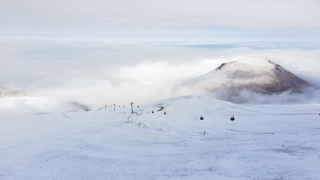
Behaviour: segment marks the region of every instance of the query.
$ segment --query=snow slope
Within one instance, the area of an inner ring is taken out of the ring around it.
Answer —
[[[320,104],[270,105],[239,105],[219,100],[198,96],[186,96],[166,100],[134,108],[135,114],[130,114],[130,107],[110,108],[105,110],[40,114],[31,114],[19,117],[8,115],[0,120],[0,179],[6,180],[19,179],[23,180],[46,179],[56,180],[61,179],[104,179],[222,179],[298,179],[308,179],[315,180],[320,178],[320,141],[319,137],[320,125],[319,112]],[[229,120],[231,115],[235,115],[235,122]],[[199,121],[200,115],[204,117],[203,121]]]

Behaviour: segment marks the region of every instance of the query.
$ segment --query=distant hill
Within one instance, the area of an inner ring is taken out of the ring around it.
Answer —
[[[230,101],[235,102],[246,101],[240,98],[239,94],[245,91],[250,93],[251,92],[261,94],[279,94],[288,91],[292,93],[302,93],[304,88],[312,86],[303,80],[271,60],[264,58],[252,57],[248,57],[238,61],[234,61],[223,63],[218,67],[211,71],[205,74],[190,80],[183,85],[190,88],[203,90],[220,94],[219,98]]]
[[[20,97],[28,95],[23,91],[9,88],[4,88],[0,87],[0,98],[11,97]]]
[[[20,107],[24,109],[34,109],[34,112],[38,110],[43,111],[43,109],[47,109],[45,111],[51,112],[53,108],[54,109],[58,109],[62,111],[91,111],[91,108],[87,105],[74,101],[58,101],[46,99],[37,98],[33,97],[27,97],[27,94],[23,91],[10,88],[4,88],[0,87],[0,98],[4,98],[1,101],[2,105],[10,108],[13,103],[15,107]]]

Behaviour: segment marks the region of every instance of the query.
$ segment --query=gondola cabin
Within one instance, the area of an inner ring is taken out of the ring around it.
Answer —
[[[232,121],[234,121],[235,120],[234,115],[229,119]]]
[[[200,120],[204,120],[204,119],[201,115]]]

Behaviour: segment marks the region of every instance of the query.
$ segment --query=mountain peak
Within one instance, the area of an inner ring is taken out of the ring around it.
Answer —
[[[216,69],[216,70],[220,70],[224,67],[230,66],[229,67],[229,68],[233,66],[239,67],[240,66],[248,66],[260,68],[264,68],[269,67],[267,68],[281,67],[281,66],[270,60],[266,58],[257,57],[253,56],[249,57],[248,57],[240,59],[240,60],[223,63],[217,68]]]
[[[248,65],[258,67],[273,66],[277,65],[277,64],[270,60],[266,58],[252,56],[250,57],[246,57],[241,59],[236,62],[238,62]]]
[[[237,61],[225,62],[215,69],[203,75],[187,81],[184,85],[193,89],[198,89],[205,90],[209,92],[222,92],[223,96],[221,99],[237,102],[239,100],[232,100],[232,98],[237,96],[243,91],[247,91],[262,94],[279,94],[288,91],[296,93],[300,93],[306,87],[312,86],[303,80],[271,60],[265,58],[255,57],[247,57]]]

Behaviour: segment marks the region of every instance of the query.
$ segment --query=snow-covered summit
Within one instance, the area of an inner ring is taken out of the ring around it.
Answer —
[[[254,72],[270,70],[270,69],[277,68],[281,67],[281,66],[274,62],[266,58],[257,57],[251,56],[253,57],[248,57],[240,59],[241,60],[226,62],[227,63],[223,63],[215,70],[222,70],[220,69],[232,71],[242,69],[240,70],[245,70]]]
[[[300,93],[304,88],[312,86],[276,63],[266,58],[252,57],[248,57],[240,60],[223,63],[218,67],[211,71],[203,75],[187,81],[184,85],[193,89],[199,89],[211,92],[219,92],[219,98],[226,100],[235,102],[246,101],[245,99],[239,99],[239,94],[243,93],[244,91],[262,94],[277,94],[289,91],[296,93]]]
[[[237,62],[242,63],[250,66],[259,67],[272,67],[277,64],[272,61],[266,58],[252,56],[250,57],[243,58],[235,62]]]

